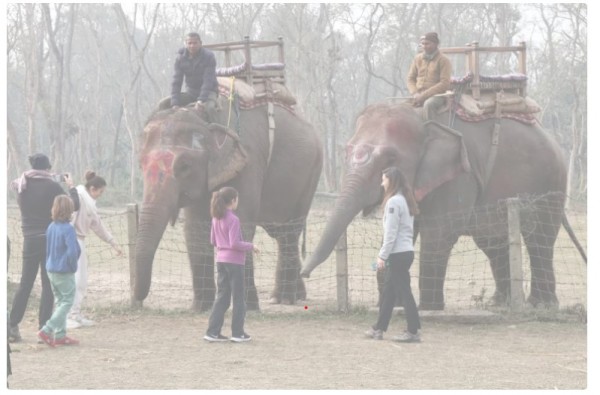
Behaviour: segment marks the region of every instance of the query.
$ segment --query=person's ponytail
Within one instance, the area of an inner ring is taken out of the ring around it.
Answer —
[[[223,218],[225,215],[227,207],[238,197],[238,191],[231,187],[224,187],[219,190],[214,192],[211,199],[211,206],[210,210],[212,218]]]

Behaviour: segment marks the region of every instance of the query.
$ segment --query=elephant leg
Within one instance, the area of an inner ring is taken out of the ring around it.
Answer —
[[[192,273],[192,281],[194,297],[192,308],[196,311],[205,311],[211,308],[215,298],[214,263],[214,251],[210,241],[210,222],[198,220],[190,210],[186,210],[186,214],[185,233],[189,259]]]
[[[258,294],[255,282],[254,269],[254,257],[252,251],[246,252],[245,271],[245,287],[246,305],[248,310],[253,310],[257,311],[260,310]],[[242,225],[243,231],[243,239],[249,241],[253,241],[256,229],[256,225]]]
[[[424,226],[421,230],[420,260],[419,287],[420,292],[419,307],[422,310],[443,310],[445,305],[444,298],[444,284],[448,262],[451,251],[459,236],[448,232],[444,232],[445,226],[440,226],[434,229]]]
[[[529,233],[526,228],[530,225],[526,222],[522,228],[524,241],[526,245],[530,259],[531,271],[531,291],[527,301],[534,306],[542,305],[549,306],[558,306],[559,303],[556,294],[556,283],[553,265],[553,260],[554,244],[560,228],[560,223],[554,224],[544,221],[536,221],[535,225]]]
[[[476,245],[485,253],[489,260],[495,283],[495,291],[491,303],[497,306],[506,306],[510,301],[510,277],[509,254],[508,237],[485,237],[472,237]]]
[[[301,265],[299,254],[299,240],[302,229],[302,225],[288,225],[280,227],[275,230],[271,229],[270,232],[276,240],[278,245],[278,258],[276,272],[275,287],[271,299],[271,303],[295,304],[297,300],[306,300],[306,291],[304,282],[299,274]]]
[[[253,310],[257,311],[260,310],[259,301],[257,290],[254,278],[254,258],[251,253],[248,253],[246,258],[245,271],[245,283],[246,305],[248,310]]]

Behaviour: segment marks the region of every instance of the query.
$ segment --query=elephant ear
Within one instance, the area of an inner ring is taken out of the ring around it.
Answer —
[[[434,121],[429,121],[424,124],[424,132],[427,134],[424,142],[424,147],[416,174],[414,188],[415,197],[417,201],[421,201],[429,193],[441,185],[453,179],[463,172],[471,172],[471,167],[462,134],[460,132],[440,124]]]
[[[247,163],[247,154],[241,143],[239,137],[233,132],[219,124],[211,124],[208,126],[210,135],[209,139],[210,143],[206,145],[210,152],[209,156],[208,171],[208,188],[211,191],[230,180],[240,173]]]

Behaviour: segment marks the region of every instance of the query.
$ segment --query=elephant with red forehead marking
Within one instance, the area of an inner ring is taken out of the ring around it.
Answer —
[[[176,177],[176,173],[183,175],[194,163],[198,153],[202,151],[212,152],[211,156],[212,160],[208,162],[208,188],[212,190],[220,183],[226,182],[237,175],[246,164],[247,160],[245,151],[236,135],[221,125],[215,124],[209,124],[202,119],[201,114],[194,110],[180,109],[160,112],[148,122],[144,130],[145,142],[140,155],[140,162],[144,176],[145,189],[150,193],[147,197],[151,200],[155,197],[154,189],[165,187],[165,182]]]
[[[194,296],[193,309],[206,310],[212,306],[215,293],[213,247],[210,243],[210,202],[213,191],[225,186],[232,186],[240,192],[237,213],[242,223],[243,239],[252,241],[257,225],[262,226],[277,241],[278,249],[274,288],[270,298],[273,303],[292,303],[307,296],[304,283],[300,276],[299,241],[319,178],[322,166],[322,147],[316,132],[312,126],[285,108],[275,105],[272,120],[268,116],[266,106],[242,110],[232,118],[231,123],[237,126],[236,132],[226,127],[229,119],[227,111],[218,111],[215,123],[207,123],[199,112],[192,108],[171,109],[157,112],[151,116],[144,129],[140,161],[144,183],[144,199],[140,216],[136,249],[136,272],[133,297],[140,302],[147,297],[150,287],[154,257],[167,223],[175,224],[180,208],[185,211],[184,231],[192,273]],[[248,254],[246,260],[246,288],[248,309],[258,309],[258,295],[254,281],[254,263],[252,255]],[[269,133],[272,123],[276,127]]]

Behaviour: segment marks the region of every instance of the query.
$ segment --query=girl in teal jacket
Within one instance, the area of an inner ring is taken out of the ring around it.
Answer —
[[[38,337],[52,348],[56,345],[74,345],[80,343],[76,340],[66,336],[66,329],[67,315],[73,303],[76,288],[75,275],[77,268],[77,262],[81,251],[77,239],[75,229],[69,222],[74,210],[73,202],[66,195],[59,195],[54,200],[52,208],[52,222],[49,226],[46,233],[47,242],[46,255],[46,266],[55,300],[55,309],[51,317],[38,333]]]

